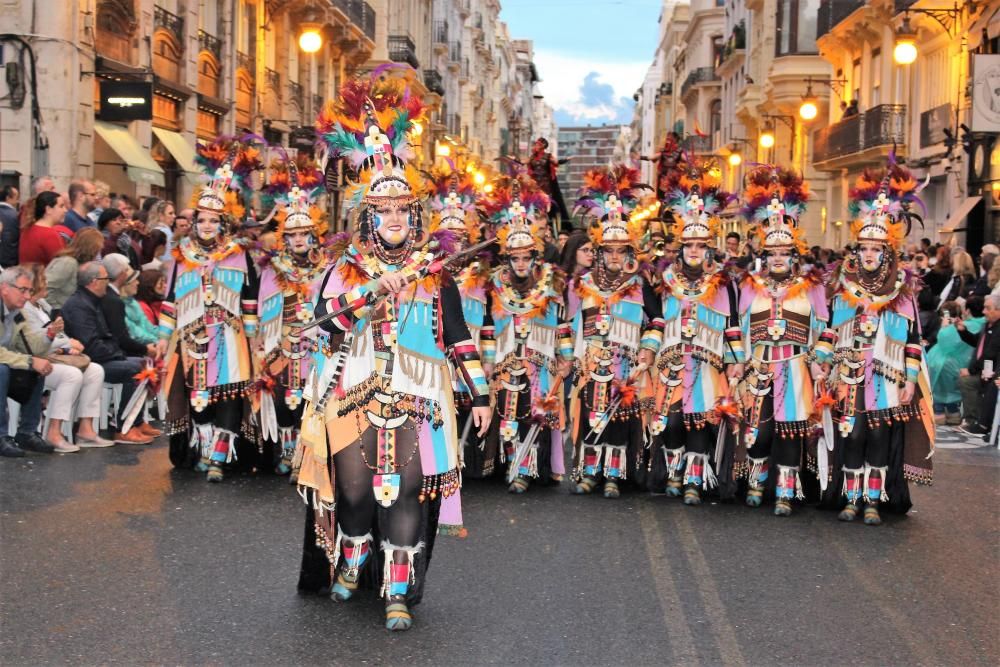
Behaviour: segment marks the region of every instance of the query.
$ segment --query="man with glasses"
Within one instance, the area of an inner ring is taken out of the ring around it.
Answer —
[[[52,364],[46,359],[13,351],[14,337],[25,337],[36,349],[48,349],[48,341],[40,339],[27,328],[21,310],[30,296],[33,279],[33,273],[22,267],[13,267],[0,274],[0,456],[11,457],[23,457],[26,450],[52,454],[54,447],[37,435],[42,409],[41,403],[44,384],[43,376],[52,372]],[[21,404],[17,434],[12,439],[8,434],[8,399],[12,399]]]
[[[134,376],[143,369],[144,363],[142,357],[128,357],[112,333],[100,304],[108,291],[109,274],[101,262],[94,261],[83,264],[78,273],[78,289],[64,304],[61,312],[65,323],[65,331],[68,336],[84,344],[84,352],[92,361],[104,367],[106,383],[122,385],[122,391],[118,409],[119,432],[114,435],[115,443],[134,444],[147,444],[152,441],[143,420],[142,410],[135,420],[134,427],[126,433],[121,432],[129,402],[137,386]]]
[[[96,208],[96,189],[91,181],[81,180],[75,180],[70,183],[68,194],[70,207],[65,216],[63,224],[74,233],[85,227],[94,227],[95,223],[88,216]]]

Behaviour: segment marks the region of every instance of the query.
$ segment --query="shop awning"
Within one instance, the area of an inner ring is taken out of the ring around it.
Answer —
[[[179,133],[161,128],[154,127],[153,132],[176,161],[189,183],[197,185],[200,181],[200,171],[195,160],[196,155],[194,147]]]
[[[941,228],[940,233],[953,233],[961,231],[966,231],[965,219],[972,210],[981,199],[981,195],[980,196],[967,197],[954,211],[949,214],[946,227]]]
[[[161,187],[165,187],[165,177],[162,169],[149,154],[128,131],[125,127],[102,121],[95,121],[94,127],[98,134],[124,162],[129,178],[136,182],[144,182]]]

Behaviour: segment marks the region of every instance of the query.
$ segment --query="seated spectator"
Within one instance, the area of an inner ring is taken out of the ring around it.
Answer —
[[[974,349],[960,338],[956,325],[961,319],[967,332],[977,336],[985,324],[983,313],[983,297],[972,296],[967,300],[965,312],[960,314],[961,307],[957,301],[950,301],[942,305],[940,325],[936,332],[928,335],[927,362],[930,374],[934,404],[935,422],[939,424],[960,425],[962,421],[960,411],[962,395],[959,389],[959,378],[961,370],[968,365],[968,361]]]
[[[128,229],[129,222],[121,211],[117,209],[109,209],[103,213],[98,223],[98,227],[106,237],[101,254],[105,256],[117,253],[125,255],[133,267],[138,267],[140,263],[130,236]]]
[[[22,267],[11,267],[0,274],[0,456],[13,457],[24,456],[26,450],[47,453],[53,453],[56,449],[37,434],[42,412],[43,377],[52,372],[53,365],[46,358],[14,351],[13,342],[22,335],[42,348],[47,341],[26,330],[24,317],[21,313],[31,291],[33,282],[31,273]],[[8,398],[21,404],[16,435],[13,439],[9,435]]]
[[[101,300],[101,309],[110,332],[126,355],[134,357],[156,356],[156,348],[157,336],[145,344],[132,337],[127,324],[126,307],[124,299],[129,291],[134,295],[139,273],[132,269],[126,258],[120,254],[112,254],[103,258],[102,263],[107,272],[109,279],[108,290]]]
[[[22,211],[22,217],[19,244],[19,264],[37,263],[47,265],[65,246],[67,242],[56,227],[61,225],[67,210],[65,199],[57,193],[48,191],[41,193],[27,204]]]
[[[113,438],[115,442],[133,444],[148,444],[160,432],[145,424],[141,410],[134,422],[134,426],[126,433],[120,432],[126,418],[126,408],[138,384],[134,376],[143,369],[145,362],[141,356],[127,356],[110,330],[101,307],[102,300],[108,290],[108,272],[101,263],[95,261],[83,265],[78,272],[78,290],[64,305],[62,312],[67,335],[83,343],[85,352],[93,363],[101,364],[105,373],[105,382],[121,384],[122,389],[118,415],[119,432]]]
[[[74,234],[82,229],[93,225],[89,217],[96,205],[96,191],[93,184],[86,180],[73,180],[70,184],[68,192],[69,209],[66,214],[63,224],[71,230]]]
[[[153,324],[147,316],[136,298],[141,274],[132,271],[128,280],[120,289],[120,294],[125,307],[125,319],[129,335],[136,341],[145,344],[151,344],[155,346],[159,339],[158,325]]]
[[[104,374],[103,368],[99,364],[91,363],[82,370],[68,364],[54,362],[52,371],[44,380],[45,389],[50,392],[46,411],[50,421],[45,438],[54,445],[56,452],[74,452],[83,447],[109,447],[115,443],[99,437],[96,421],[99,417]],[[46,300],[47,288],[45,275],[40,266],[34,265],[30,269],[34,277],[32,295],[22,309],[28,331],[47,344],[40,349],[33,347],[27,349],[30,343],[20,340],[16,341],[16,350],[44,356],[52,354],[81,355],[84,344],[65,335],[63,317],[52,317],[53,310]],[[66,441],[62,433],[63,423],[71,417],[75,405],[77,412],[76,446]],[[99,235],[96,229],[83,229]]]
[[[44,270],[48,291],[47,303],[54,309],[59,310],[67,299],[77,290],[77,271],[82,264],[95,260],[101,251],[104,241],[102,234],[96,229],[88,227],[83,229],[75,236],[70,244],[60,251]]]
[[[18,250],[20,231],[20,216],[18,210],[19,192],[16,186],[6,185],[0,189],[0,266],[7,268],[18,264]]]
[[[986,297],[984,307],[985,323],[979,334],[975,335],[966,329],[964,322],[960,320],[955,323],[958,334],[963,341],[974,349],[972,359],[967,368],[960,370],[959,389],[961,393],[964,421],[959,430],[971,435],[988,435],[992,426],[997,393],[997,388],[993,380],[1000,367],[1000,328],[997,324],[1000,319],[1000,297],[991,295]],[[993,372],[987,372],[984,368],[986,362],[993,364]]]
[[[154,327],[158,327],[159,317],[161,306],[166,293],[166,279],[163,273],[157,270],[142,270],[139,278],[136,299],[146,317]]]

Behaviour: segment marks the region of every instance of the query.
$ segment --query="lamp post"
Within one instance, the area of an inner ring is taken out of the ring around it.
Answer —
[[[894,59],[898,64],[907,65],[913,63],[918,55],[916,44],[917,32],[910,26],[909,19],[910,13],[927,15],[937,21],[945,30],[949,37],[953,37],[952,32],[954,28],[957,36],[959,20],[963,11],[957,0],[955,1],[952,8],[907,8],[904,12],[903,22],[897,31],[893,55]]]

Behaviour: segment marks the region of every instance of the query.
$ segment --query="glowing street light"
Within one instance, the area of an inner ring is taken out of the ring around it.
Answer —
[[[894,60],[899,64],[906,65],[913,63],[916,59],[918,54],[915,42],[917,37],[916,31],[910,25],[908,15],[904,15],[903,23],[897,31],[895,45],[893,53]]]
[[[474,182],[477,186],[481,186],[485,184],[486,178],[484,174],[479,171],[475,171],[473,178]]]
[[[436,155],[440,157],[449,157],[451,153],[450,147],[446,144],[441,143],[437,145],[436,151]]]
[[[740,154],[736,152],[732,152],[728,157],[728,162],[730,166],[735,167],[739,166],[742,162],[742,158]]]
[[[423,131],[422,124],[418,121],[414,121],[410,129],[411,136],[417,137],[421,135]]]
[[[314,53],[320,50],[323,45],[323,41],[321,32],[322,28],[321,24],[310,22],[304,22],[300,24],[301,28],[298,43],[301,50],[306,53]]]
[[[759,144],[762,148],[769,149],[775,145],[775,136],[772,128],[768,127],[762,133],[759,138]]]

